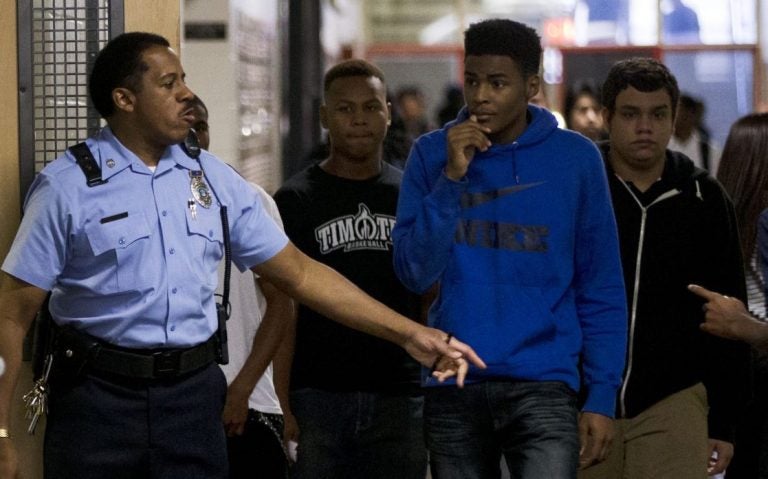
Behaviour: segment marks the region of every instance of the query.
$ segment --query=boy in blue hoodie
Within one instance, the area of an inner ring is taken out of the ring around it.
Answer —
[[[420,293],[439,282],[440,296],[430,310],[429,323],[467,339],[487,361],[487,370],[471,369],[464,389],[432,387],[426,392],[425,425],[433,478],[499,478],[499,460],[503,453],[513,478],[575,478],[578,466],[586,466],[604,458],[611,439],[615,399],[625,361],[626,307],[616,229],[604,170],[598,149],[582,135],[557,128],[555,117],[546,110],[527,103],[539,89],[540,39],[533,29],[515,21],[496,19],[473,24],[465,33],[465,106],[455,121],[418,139],[411,150],[401,188],[394,236],[395,271],[406,286]],[[586,401],[580,414],[577,408],[577,393],[582,384]],[[439,386],[426,377],[426,386]],[[578,373],[581,356],[583,377]]]

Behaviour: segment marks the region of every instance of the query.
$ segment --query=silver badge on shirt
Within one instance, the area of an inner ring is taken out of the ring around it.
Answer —
[[[190,178],[190,187],[194,200],[201,206],[208,209],[212,203],[212,199],[209,188],[205,181],[203,173],[201,170],[192,170],[189,172]]]

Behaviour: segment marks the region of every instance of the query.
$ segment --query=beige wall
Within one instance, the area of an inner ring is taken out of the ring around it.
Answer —
[[[16,0],[0,0],[0,11],[5,12],[0,17],[0,45],[4,45],[0,52],[0,103],[3,107],[4,114],[0,116],[0,193],[0,259],[5,257],[15,234],[20,218],[20,191],[19,168],[18,126],[18,84],[16,10]],[[38,436],[30,436],[26,435],[21,404],[21,392],[17,392],[13,406],[12,421],[10,428],[22,456],[20,463],[22,479],[29,479],[41,477],[41,442]],[[18,391],[28,390],[31,383],[31,375],[27,369],[20,380]]]
[[[4,46],[0,50],[0,103],[3,107],[3,113],[0,117],[0,213],[0,259],[5,257],[15,234],[20,218],[19,154],[18,135],[18,96],[16,8],[16,0],[0,0],[0,45]],[[178,53],[180,44],[180,2],[169,0],[125,0],[125,31],[151,31],[165,36]],[[31,386],[31,371],[25,362],[13,406],[11,432],[19,450],[21,479],[37,479],[42,477],[42,441],[44,430],[44,420],[38,427],[36,435],[32,436],[27,435],[21,397]]]
[[[18,104],[17,89],[16,0],[0,0],[0,11],[4,12],[0,17],[0,45],[4,45],[0,52],[0,103],[3,107],[4,114],[0,115],[0,183],[0,251],[0,257],[5,257],[19,221],[20,213],[19,199],[18,134],[18,123],[17,118]]]
[[[124,0],[125,22],[125,31],[146,31],[159,34],[168,39],[175,51],[179,53],[180,43],[180,8],[181,0]]]

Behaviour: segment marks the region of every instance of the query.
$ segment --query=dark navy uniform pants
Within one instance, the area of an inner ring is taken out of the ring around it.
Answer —
[[[182,478],[225,479],[228,475],[226,444],[222,413],[226,390],[226,381],[218,365],[212,364],[180,378],[157,380],[136,380],[104,375],[85,375],[68,385],[61,385],[53,381],[44,448],[45,479],[139,479]]]

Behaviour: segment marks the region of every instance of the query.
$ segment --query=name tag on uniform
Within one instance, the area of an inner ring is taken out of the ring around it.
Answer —
[[[209,208],[212,203],[212,199],[208,185],[206,183],[202,170],[192,170],[189,172],[190,178],[190,184],[191,192],[195,201],[204,208]]]

